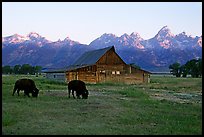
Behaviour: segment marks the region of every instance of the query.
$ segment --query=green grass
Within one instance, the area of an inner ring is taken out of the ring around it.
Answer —
[[[2,134],[9,135],[202,135],[202,78],[183,78],[151,76],[151,83],[147,84],[131,85],[113,83],[91,84],[86,84],[90,94],[88,99],[78,99],[68,98],[67,93],[67,87],[66,83],[53,81],[48,80],[42,77],[16,75],[2,76]],[[38,99],[25,97],[24,98],[22,90],[19,95],[12,96],[12,92],[15,81],[23,77],[28,77],[34,80],[37,86],[40,90]]]

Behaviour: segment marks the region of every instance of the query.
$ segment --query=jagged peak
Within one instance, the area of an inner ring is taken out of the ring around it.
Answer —
[[[186,31],[185,33],[184,31],[180,33],[175,36],[182,36],[180,35],[184,36],[187,36]]]
[[[62,41],[67,42],[71,45],[78,44],[81,44],[77,41],[75,41],[71,40],[69,36],[67,36],[63,41],[59,40],[61,41],[58,40],[58,42],[64,42]]]
[[[166,25],[162,27],[161,30],[169,30],[168,26]]]
[[[163,27],[159,30],[158,34],[159,33],[165,33],[163,32],[170,33],[171,32],[167,25]]]
[[[32,38],[36,38],[43,37],[38,34],[39,33],[34,32],[30,32],[27,36],[27,37]]]
[[[116,37],[116,35],[111,33],[105,33],[100,37],[109,36],[107,37],[113,36],[111,37]]]
[[[71,40],[69,36],[68,36],[63,40],[66,41],[70,41]]]
[[[139,33],[137,32],[132,32],[130,36],[135,36],[140,37]]]
[[[136,32],[132,32],[130,36],[137,39],[142,40],[144,39],[140,36],[140,34]]]
[[[128,37],[130,36],[126,33],[125,32],[122,36],[121,34],[121,37]]]
[[[156,36],[157,38],[160,37],[174,37],[174,34],[172,33],[171,32],[167,25],[163,27],[159,30],[159,31]]]
[[[13,35],[11,36],[18,37],[23,37],[23,36],[16,33]]]
[[[57,42],[61,42],[61,38],[60,40],[59,38]]]

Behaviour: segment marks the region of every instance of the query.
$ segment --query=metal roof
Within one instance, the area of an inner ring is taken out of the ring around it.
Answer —
[[[72,66],[87,66],[95,64],[106,52],[113,48],[115,51],[114,46],[110,46],[112,47],[109,47],[101,49],[90,51],[86,52],[80,57],[75,61],[76,62],[71,65]]]
[[[41,72],[46,73],[62,73],[66,72],[67,68],[45,68],[41,70],[43,71]]]

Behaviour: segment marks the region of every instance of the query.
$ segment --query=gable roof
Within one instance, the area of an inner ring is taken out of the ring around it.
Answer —
[[[73,66],[87,66],[91,65],[96,64],[97,61],[108,51],[113,48],[114,52],[115,51],[114,46],[110,46],[112,47],[103,48],[103,49],[94,50],[86,52],[80,57],[75,61],[76,62],[71,65]]]
[[[145,72],[146,73],[152,74],[152,73],[146,70],[142,69],[138,67],[133,64],[127,64],[130,66],[134,68]]]

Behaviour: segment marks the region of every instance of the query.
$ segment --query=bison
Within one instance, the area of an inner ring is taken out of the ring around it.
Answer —
[[[77,99],[78,97],[79,99],[81,94],[82,95],[82,99],[87,99],[88,98],[88,94],[89,94],[88,90],[87,90],[84,82],[80,80],[73,80],[69,82],[68,85],[68,89],[69,99],[70,97],[70,92],[72,91],[73,98],[75,98],[74,93],[75,90],[76,92]]]
[[[24,96],[28,95],[26,96],[30,97],[29,93],[32,93],[32,97],[37,97],[39,92],[39,91],[36,87],[35,82],[33,80],[24,78],[25,79],[20,79],[15,82],[15,86],[14,87],[12,96],[13,95],[14,97],[14,93],[15,93],[17,89],[17,93],[19,97],[19,94],[20,90],[24,90]]]

